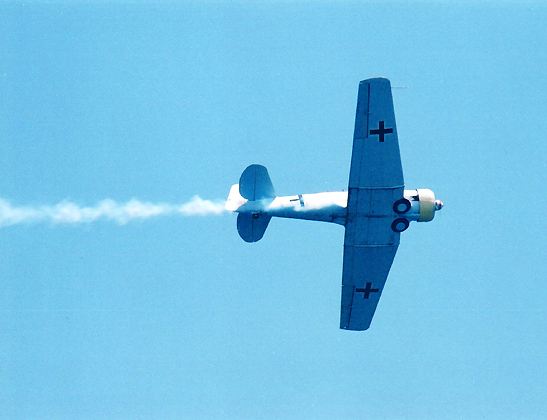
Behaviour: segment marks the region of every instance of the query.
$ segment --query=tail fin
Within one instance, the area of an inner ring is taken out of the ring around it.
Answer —
[[[235,211],[242,205],[247,201],[240,195],[239,190],[239,186],[240,185],[236,184],[231,187],[231,188],[227,201],[225,205],[225,209],[229,211]]]
[[[274,189],[267,170],[264,166],[255,164],[254,164],[247,167],[241,175],[239,183],[239,192],[242,197],[248,200],[253,201],[265,199],[273,199],[276,197]]]
[[[237,229],[240,236],[245,242],[256,242],[260,240],[263,236],[267,227],[271,217],[264,214],[239,213],[237,220]]]

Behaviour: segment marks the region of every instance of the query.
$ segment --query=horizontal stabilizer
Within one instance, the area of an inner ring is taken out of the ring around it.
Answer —
[[[253,201],[265,199],[272,199],[276,197],[275,192],[267,170],[264,166],[255,164],[254,164],[247,167],[241,175],[239,183],[239,192],[242,197],[248,200]]]
[[[239,213],[237,220],[237,229],[240,236],[245,242],[256,242],[260,240],[263,236],[267,227],[271,217],[263,214],[259,214]]]

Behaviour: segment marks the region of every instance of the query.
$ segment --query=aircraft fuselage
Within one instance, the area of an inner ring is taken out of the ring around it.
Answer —
[[[253,201],[246,201],[234,211],[240,213],[254,214],[257,218],[261,215],[265,216],[322,221],[345,225],[347,214],[347,204],[348,194],[346,190],[339,192],[327,192],[277,197],[273,199],[264,199]],[[442,207],[442,203],[434,199],[432,190],[420,189],[418,190],[404,190],[404,198],[398,207],[393,209],[409,221],[429,221],[433,219],[434,213]]]

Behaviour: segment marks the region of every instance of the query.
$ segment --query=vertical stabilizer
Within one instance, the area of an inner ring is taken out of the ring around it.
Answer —
[[[239,190],[239,186],[240,185],[236,184],[231,187],[231,188],[227,201],[225,205],[225,209],[229,211],[235,211],[242,205],[247,201],[240,195]]]

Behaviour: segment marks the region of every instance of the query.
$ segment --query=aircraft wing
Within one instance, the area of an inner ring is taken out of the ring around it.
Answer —
[[[398,244],[382,246],[366,246],[344,245],[343,277],[340,324],[341,329],[362,331],[369,328],[388,275],[391,266],[397,250]]]
[[[359,85],[357,109],[356,114],[352,155],[349,184],[349,188],[392,188],[396,186],[404,186],[403,175],[399,149],[390,80],[382,78],[363,80]]]
[[[404,182],[396,129],[390,80],[380,78],[360,81],[356,116],[352,156],[349,181],[347,215],[344,249],[340,329],[365,330],[369,327],[383,289],[399,243],[400,234],[392,229],[392,224],[397,217],[393,207],[394,202],[404,196]]]

